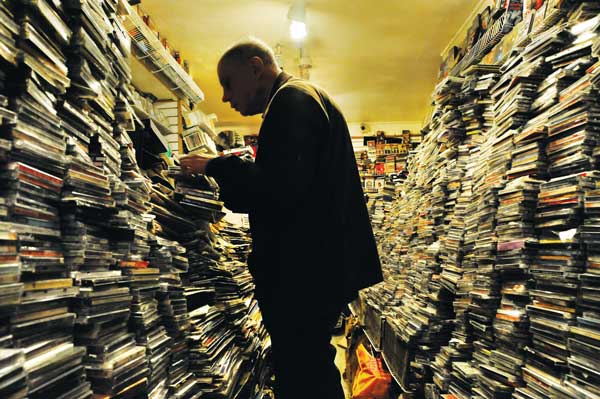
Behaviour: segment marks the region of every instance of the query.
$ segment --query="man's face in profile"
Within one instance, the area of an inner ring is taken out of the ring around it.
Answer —
[[[220,83],[223,89],[223,94],[222,101],[226,103],[230,103],[231,107],[244,116],[254,115],[263,112],[264,99],[259,98],[260,89],[259,82],[261,71],[261,65],[256,65],[255,59],[251,59],[244,62],[239,62],[232,60],[221,60],[218,66],[218,74]]]

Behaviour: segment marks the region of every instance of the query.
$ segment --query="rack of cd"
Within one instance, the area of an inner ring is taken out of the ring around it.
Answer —
[[[452,70],[451,74],[454,75],[458,74],[463,70],[472,65],[479,62],[495,45],[499,43],[503,36],[510,32],[517,21],[518,13],[506,11],[477,42],[473,47],[457,64]]]
[[[175,60],[164,47],[154,32],[146,25],[141,17],[127,1],[120,1],[123,23],[134,45],[135,53],[139,60],[151,65],[150,69],[156,75],[165,79],[170,86],[170,90],[178,95],[179,98],[188,100],[192,105],[198,103],[204,100],[204,95],[202,91],[185,70]]]
[[[598,122],[600,79],[600,6],[594,2],[561,2],[562,8],[557,13],[556,2],[550,1],[528,39],[512,42],[521,46],[505,53],[500,65],[474,65],[438,83],[432,96],[434,112],[424,129],[425,139],[408,160],[410,175],[400,184],[394,204],[384,208],[374,232],[378,240],[386,281],[366,293],[390,322],[395,323],[400,338],[416,350],[407,368],[406,387],[418,397],[435,398],[442,396],[500,398],[595,397],[600,390],[600,365],[596,359],[600,344],[600,302],[598,298],[598,205],[600,182],[600,126]]]
[[[132,77],[128,65],[130,50],[127,32],[118,13],[118,0],[96,1],[67,0],[58,2],[24,0],[0,3],[0,120],[0,397],[35,398],[196,397],[207,393],[232,399],[243,389],[253,390],[255,369],[263,369],[270,344],[253,297],[253,282],[244,262],[251,247],[247,231],[225,222],[216,184],[211,179],[188,179],[161,157],[141,167],[132,140],[138,125],[130,116],[135,99],[129,87]]]

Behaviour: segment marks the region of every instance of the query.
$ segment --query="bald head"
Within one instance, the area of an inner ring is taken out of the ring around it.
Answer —
[[[254,38],[250,38],[235,44],[224,53],[219,62],[217,70],[220,82],[223,89],[223,102],[230,103],[233,108],[244,116],[254,115],[264,112],[269,98],[269,94],[280,71],[272,49],[262,41]]]
[[[265,66],[271,67],[277,70],[279,69],[273,50],[264,42],[256,38],[248,38],[233,45],[225,51],[218,64],[227,63],[233,63],[238,64],[243,63],[249,60],[253,57],[259,58]]]

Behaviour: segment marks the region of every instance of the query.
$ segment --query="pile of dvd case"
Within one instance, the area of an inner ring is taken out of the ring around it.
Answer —
[[[597,3],[577,1],[549,6],[542,24],[498,65],[474,65],[456,77],[447,77],[435,87],[433,115],[423,129],[423,142],[408,157],[409,176],[396,187],[398,194],[374,216],[374,228],[384,266],[386,281],[360,296],[366,301],[385,298],[386,285],[396,285],[397,301],[382,301],[365,309],[388,318],[395,334],[411,349],[409,363],[396,369],[406,370],[405,387],[421,398],[592,398],[600,394],[600,369],[593,355],[599,348],[600,315],[597,298],[598,268],[597,232],[598,173],[598,109],[600,30]]]
[[[136,130],[129,62],[130,40],[118,14],[118,0],[13,1],[0,4],[0,182],[0,363],[0,396],[14,398],[189,398],[211,393],[230,398],[251,385],[264,383],[269,341],[252,294],[254,287],[245,263],[250,244],[247,232],[225,224],[217,229],[215,225],[224,215],[214,182],[209,186],[191,181],[172,182],[166,173],[159,179],[156,170],[141,170],[130,133]],[[207,375],[190,369],[191,313],[206,305],[219,309],[226,320],[222,331],[234,337],[227,349],[212,356],[204,365],[216,382],[207,384]],[[263,375],[255,377],[254,368]]]

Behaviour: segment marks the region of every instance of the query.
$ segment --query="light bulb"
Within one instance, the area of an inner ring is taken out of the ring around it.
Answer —
[[[293,20],[292,19],[290,26],[290,33],[293,40],[300,41],[307,37],[306,23]]]

